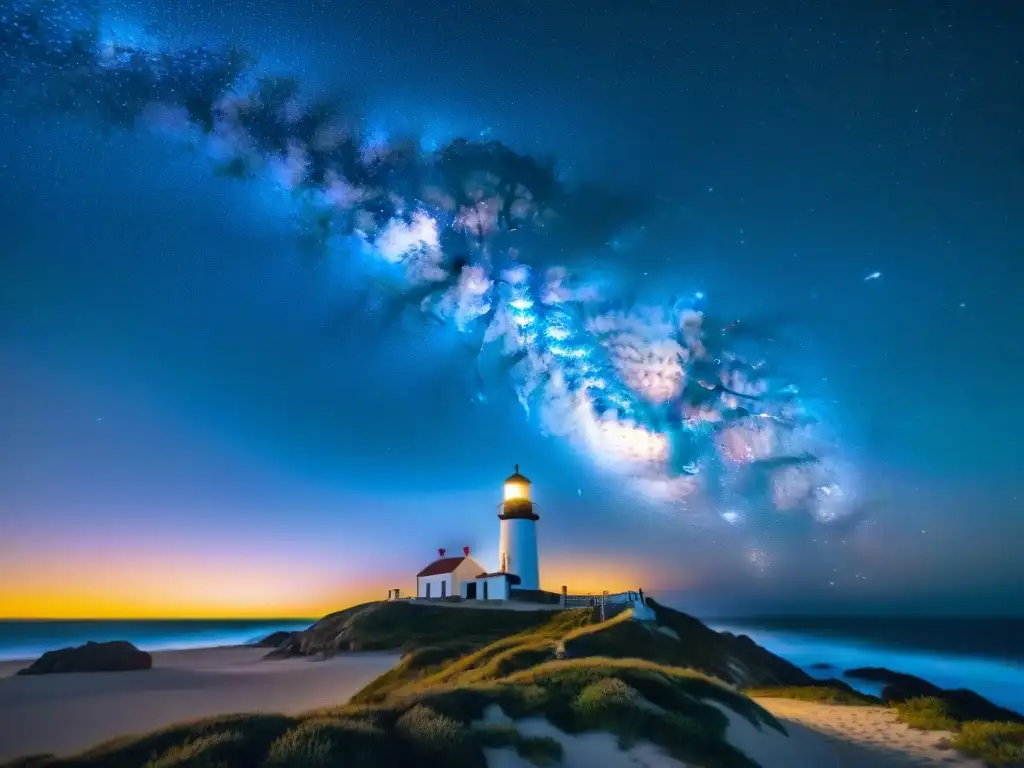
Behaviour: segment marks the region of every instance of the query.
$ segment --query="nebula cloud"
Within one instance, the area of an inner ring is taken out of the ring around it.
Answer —
[[[288,190],[310,224],[309,236],[329,259],[369,258],[365,279],[399,310],[410,308],[473,339],[478,352],[499,355],[501,379],[473,395],[487,401],[492,387],[507,386],[542,430],[562,437],[607,472],[617,473],[648,498],[672,502],[698,497],[730,526],[768,514],[784,518],[799,515],[825,525],[855,510],[855,475],[821,436],[820,421],[798,389],[772,368],[764,338],[740,321],[723,321],[706,312],[704,295],[685,296],[666,306],[631,305],[620,300],[614,283],[559,264],[549,254],[569,254],[576,264],[597,244],[607,243],[642,210],[642,202],[591,186],[572,187],[560,181],[554,164],[515,152],[500,142],[457,139],[430,153],[412,139],[388,142],[373,134],[339,104],[307,96],[293,78],[255,76],[251,57],[235,48],[164,49],[105,37],[97,8],[71,0],[0,0],[0,89],[7,98],[57,113],[69,112],[127,130],[158,130],[198,149],[222,175]]]

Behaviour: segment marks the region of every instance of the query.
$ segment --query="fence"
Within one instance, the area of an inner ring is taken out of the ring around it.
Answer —
[[[641,590],[616,593],[607,592],[570,595],[563,586],[562,594],[540,590],[512,590],[509,599],[540,604],[546,603],[553,605],[560,604],[563,609],[582,607],[599,607],[602,620],[618,614],[629,606],[639,611],[638,605],[643,606],[645,601]],[[388,594],[388,601],[392,602],[396,601],[419,600],[426,599],[402,593],[400,589],[391,589]],[[431,602],[461,602],[463,598],[456,596],[448,596],[444,598],[436,598]]]
[[[640,593],[635,591],[628,591],[614,594],[604,593],[597,594],[575,595],[563,594],[563,602],[565,607],[597,606],[606,605],[629,604],[641,601]]]

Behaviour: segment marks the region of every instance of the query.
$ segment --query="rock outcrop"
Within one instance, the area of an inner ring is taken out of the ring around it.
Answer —
[[[129,671],[146,670],[152,668],[152,656],[126,641],[94,642],[90,641],[81,646],[66,648],[47,652],[29,666],[18,671],[17,675],[33,675],[67,673]]]
[[[295,633],[291,631],[285,631],[283,630],[272,633],[252,644],[256,647],[260,647],[277,649],[290,640]]]
[[[304,631],[293,633],[269,653],[268,657],[327,655],[348,651],[400,650],[407,652],[426,649],[442,652],[444,659],[467,653],[496,640],[543,627],[558,614],[547,611],[478,610],[391,602],[376,602],[357,606],[326,616]],[[695,669],[741,687],[764,686],[797,686],[823,684],[796,666],[760,646],[747,636],[715,631],[697,619],[648,599],[647,603],[654,622],[621,621],[619,616],[601,624],[601,630],[574,635],[559,646],[557,657],[568,659],[591,657],[629,658],[637,656],[664,664]],[[567,620],[577,613],[575,624],[599,624],[597,609],[585,608],[563,613]],[[853,691],[847,683],[835,679],[826,682],[846,691]]]
[[[658,626],[672,631],[673,636],[678,638],[677,653],[681,656],[675,663],[694,668],[742,687],[763,686],[799,686],[816,684],[816,680],[796,666],[758,645],[749,636],[715,631],[694,617],[659,604],[649,597],[646,602],[654,612]],[[849,688],[840,682],[840,687]]]

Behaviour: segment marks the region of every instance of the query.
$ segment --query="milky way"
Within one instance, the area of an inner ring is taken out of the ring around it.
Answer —
[[[56,113],[68,112],[127,130],[156,130],[176,136],[209,159],[222,175],[288,189],[305,225],[303,235],[327,257],[361,265],[365,285],[398,310],[410,307],[472,339],[478,391],[466,395],[485,403],[499,387],[511,388],[531,420],[547,433],[561,436],[605,471],[621,476],[648,499],[712,511],[731,526],[784,521],[825,524],[855,518],[855,482],[829,427],[769,357],[771,332],[735,318],[717,319],[703,294],[685,295],[663,305],[636,305],[618,295],[619,285],[558,263],[585,264],[587,249],[612,240],[643,206],[605,190],[564,184],[554,165],[516,152],[501,143],[458,139],[427,153],[416,140],[384,141],[369,134],[340,104],[307,96],[293,78],[255,76],[251,57],[234,48],[161,49],[158,40],[144,46],[105,36],[96,7],[59,1],[31,2],[0,1],[0,86],[9,98]],[[481,360],[497,356],[499,376],[482,373]]]

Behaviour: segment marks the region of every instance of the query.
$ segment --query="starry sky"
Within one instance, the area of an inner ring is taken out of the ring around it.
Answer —
[[[355,298],[367,283],[303,249],[287,195],[269,185],[224,178],[200,155],[153,131],[114,127],[80,114],[26,109],[3,102],[0,121],[0,616],[313,616],[414,585],[413,576],[437,551],[468,545],[485,565],[496,565],[500,484],[517,461],[535,484],[543,586],[580,592],[640,588],[701,615],[759,614],[1009,612],[1024,605],[1024,452],[1018,391],[1024,372],[1017,340],[1024,315],[1024,100],[1023,9],[1000,3],[689,2],[469,2],[177,0],[104,5],[104,33],[141,44],[237,44],[259,55],[260,70],[295,74],[306,88],[343,92],[381,135],[415,131],[425,152],[456,137],[499,140],[523,153],[556,158],[560,174],[647,201],[601,248],[563,254],[572,267],[609,274],[635,294],[699,292],[718,313],[782,319],[781,357],[803,391],[814,393],[831,445],[853,469],[845,514],[826,525],[793,526],[782,513],[755,528],[734,524],[722,506],[644,497],[571,441],[546,430],[498,385],[484,403],[474,401],[469,359],[446,330],[412,312],[387,326]]]

